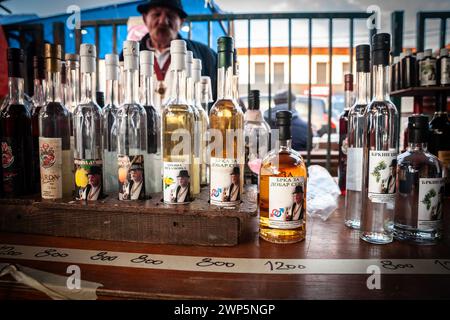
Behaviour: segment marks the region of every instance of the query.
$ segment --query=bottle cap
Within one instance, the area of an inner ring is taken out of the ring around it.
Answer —
[[[33,59],[33,63],[34,79],[41,79],[39,80],[45,79],[45,60],[43,56],[34,56]]]
[[[193,55],[192,51],[187,51],[186,54],[185,58],[186,62],[186,77],[188,78],[192,76],[192,69],[193,59]]]
[[[251,90],[248,99],[248,109],[251,110],[259,110],[260,108],[260,91],[258,90]]]
[[[45,68],[47,72],[61,72],[61,59],[62,55],[61,50],[61,46],[59,45],[55,45],[47,43],[44,46],[44,51],[45,63],[46,67]]]
[[[217,49],[218,53],[218,67],[221,68],[225,68],[232,67],[233,63],[234,41],[232,37],[227,36],[223,36],[223,37],[218,38],[218,45]]]
[[[68,61],[79,61],[79,56],[78,54],[74,54],[66,53],[65,56],[65,60]]]
[[[105,57],[105,79],[108,80],[119,80],[119,56],[116,54],[106,54]]]
[[[350,74],[344,74],[344,90],[347,91],[353,91],[353,74],[348,73]]]
[[[105,103],[105,99],[104,92],[100,91],[96,91],[96,101],[98,105],[102,108],[104,107]]]
[[[366,72],[364,73],[370,72],[370,45],[366,44],[364,44],[356,46],[356,55],[355,53],[356,59],[356,71],[359,72]]]
[[[186,58],[185,58],[187,50],[186,47],[186,42],[183,40],[172,40],[171,43],[170,51],[171,55],[171,62],[170,66],[171,70],[186,70]]]
[[[23,78],[22,65],[25,59],[25,55],[23,50],[18,48],[9,48],[7,49],[8,71],[8,76],[11,77],[19,78]]]
[[[153,77],[154,65],[154,51],[146,50],[144,50],[140,52],[140,69],[141,75],[149,77]]]
[[[66,63],[66,67],[72,70],[74,70],[78,68],[79,66],[79,62],[80,58],[78,54],[72,54],[66,53],[65,56]]]
[[[431,57],[432,55],[432,49],[428,49],[424,50],[424,57]]]
[[[81,61],[80,63],[81,73],[95,73],[96,69],[96,48],[94,45],[90,44],[81,44],[80,49],[80,55]]]
[[[130,40],[127,40],[123,42],[123,46],[124,66],[124,70],[138,70],[139,68],[139,42]]]
[[[418,61],[423,59],[424,57],[424,53],[422,52],[418,52],[416,56]]]
[[[408,118],[408,138],[409,142],[416,143],[422,143],[427,142],[429,126],[429,118],[425,115],[419,114],[417,115],[413,115]]]
[[[199,82],[201,78],[202,62],[200,59],[193,59],[192,68],[192,77],[194,81],[195,82]]]
[[[292,115],[291,111],[285,110],[281,110],[283,111],[278,111],[276,114],[276,124],[279,130],[279,140],[290,140],[292,136],[291,135],[291,123]]]
[[[170,53],[173,54],[179,53],[182,54],[186,54],[187,49],[186,48],[186,42],[183,40],[177,39],[171,41],[170,49]]]
[[[399,56],[395,56],[393,59],[393,64],[395,64],[399,62],[400,58]]]
[[[212,91],[211,80],[209,76],[202,76],[200,79],[199,85],[201,98],[207,97],[208,101],[201,101],[204,102],[213,102]]]
[[[60,71],[61,77],[61,82],[62,84],[66,84],[67,80],[66,66],[66,62],[63,60],[60,61],[61,69],[61,73]]]
[[[448,50],[447,48],[441,48],[440,51],[440,57],[448,56],[449,51]]]
[[[390,41],[390,34],[386,33],[378,33],[380,34],[375,34],[372,38],[372,50],[373,64],[376,65],[388,65],[389,63]]]

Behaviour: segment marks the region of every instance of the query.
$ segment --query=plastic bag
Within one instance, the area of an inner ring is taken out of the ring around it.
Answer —
[[[341,193],[339,188],[334,179],[326,169],[318,165],[311,165],[308,169],[307,194],[307,214],[311,217],[319,216],[324,221],[328,219],[331,214],[338,208],[338,198]]]

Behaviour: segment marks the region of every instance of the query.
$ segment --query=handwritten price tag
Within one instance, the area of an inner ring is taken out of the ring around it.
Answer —
[[[306,266],[299,264],[287,264],[283,262],[279,261],[274,261],[268,260],[264,265],[269,267],[270,272],[271,271],[275,271],[280,270],[280,271],[293,270],[302,270],[306,269]]]
[[[204,258],[199,262],[195,264],[199,267],[208,267],[215,266],[220,267],[224,266],[228,268],[233,268],[235,265],[235,263],[218,261],[215,261],[211,258]]]
[[[62,252],[57,251],[59,250],[53,249],[48,249],[44,250],[35,254],[35,257],[40,258],[47,257],[60,258],[64,258],[69,256],[69,254]]]

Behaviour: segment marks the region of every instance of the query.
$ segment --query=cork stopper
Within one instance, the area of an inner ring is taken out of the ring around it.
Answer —
[[[183,40],[172,40],[171,43],[170,51],[171,55],[171,70],[186,70],[186,58],[185,58],[187,51],[186,46],[186,42]]]
[[[146,77],[150,77],[153,75],[154,67],[154,51],[144,50],[140,52],[140,69],[141,75],[148,76]]]
[[[105,57],[105,69],[106,73],[105,78],[107,80],[119,80],[119,56],[116,54],[106,54]]]
[[[81,44],[80,48],[81,66],[81,72],[84,73],[95,73],[96,69],[96,48],[94,45],[90,44]]]
[[[139,42],[136,41],[126,40],[123,44],[124,67],[124,70],[138,70],[139,68]]]

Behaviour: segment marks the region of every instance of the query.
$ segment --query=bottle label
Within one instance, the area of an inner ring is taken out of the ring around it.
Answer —
[[[92,201],[100,199],[103,197],[102,174],[102,160],[80,159],[74,159],[75,167],[75,192],[77,200],[85,200]]]
[[[293,229],[301,227],[304,223],[306,210],[306,198],[305,181],[303,177],[269,177],[269,227],[279,229]]]
[[[444,190],[444,182],[443,178],[419,178],[418,215],[417,229],[427,231],[428,230],[432,231],[437,229],[442,221],[442,217]]]
[[[393,151],[369,151],[369,176],[368,197],[372,202],[393,204],[396,190],[396,180],[397,152]]]
[[[441,59],[441,69],[440,80],[441,84],[450,84],[450,58],[448,57],[446,58]]]
[[[192,179],[191,175],[193,174],[189,170],[189,164],[182,162],[163,162],[163,184],[164,202],[171,204],[184,204],[188,203],[192,201],[191,196]]]
[[[145,200],[145,180],[144,159],[143,155],[135,155],[131,156],[127,155],[118,155],[118,173],[119,195],[119,200]]]
[[[363,148],[348,148],[347,155],[346,186],[347,190],[356,191],[362,191],[362,176],[363,166],[362,168],[363,162]]]
[[[15,181],[19,173],[17,168],[15,151],[17,151],[13,147],[12,139],[8,138],[9,137],[4,137],[2,143],[2,154],[3,190],[6,193],[10,193],[15,192]]]
[[[242,188],[241,173],[243,173],[243,166],[239,164],[237,159],[211,157],[210,192],[210,199],[211,204],[221,206],[230,206],[239,205],[241,198]]]
[[[437,85],[436,84],[436,60],[427,60],[419,62],[421,63],[420,72],[420,82],[421,86]]]
[[[63,194],[62,189],[62,142],[61,138],[51,138],[39,137],[39,155],[40,169],[41,191],[42,199],[61,199]]]

